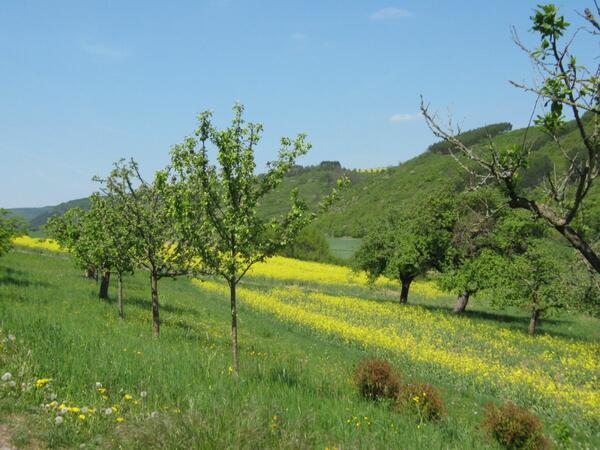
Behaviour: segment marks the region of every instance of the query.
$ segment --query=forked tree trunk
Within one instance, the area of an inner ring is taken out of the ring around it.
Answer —
[[[102,274],[99,292],[99,298],[102,299],[108,299],[108,293],[110,278],[110,271],[103,271]]]
[[[411,283],[412,283],[413,279],[411,278],[404,278],[406,279],[401,279],[401,286],[400,303],[402,304],[406,304],[408,300],[408,295]]]
[[[453,309],[453,313],[459,314],[463,313],[466,309],[469,299],[470,294],[467,292],[462,292],[464,293],[458,295],[457,300]]]
[[[151,280],[152,311],[152,320],[153,336],[158,337],[160,333],[160,320],[159,309],[158,286],[158,278],[156,273],[151,272],[150,278]]]
[[[537,309],[533,309],[531,317],[529,327],[529,334],[533,336],[534,335],[535,335],[541,311]]]
[[[120,272],[118,275],[118,299],[119,317],[124,320],[124,313],[123,296],[122,275]]]
[[[236,292],[236,285],[235,281],[229,281],[230,289],[231,315],[231,326],[232,348],[232,354],[233,372],[237,375],[239,366],[238,361],[238,349],[237,326],[237,315]]]

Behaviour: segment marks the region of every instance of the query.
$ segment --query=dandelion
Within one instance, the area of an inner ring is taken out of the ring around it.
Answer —
[[[112,415],[113,413],[113,409],[111,408],[107,408],[104,410],[104,414],[107,415]]]
[[[42,388],[44,387],[49,383],[50,379],[46,378],[41,378],[36,380],[35,384],[37,388]]]
[[[123,398],[126,401],[130,401],[134,398],[129,394],[125,394]]]
[[[147,392],[145,391],[141,391],[140,396],[143,399],[147,397]]]
[[[81,411],[83,414],[87,414],[89,413],[89,409],[87,407],[83,407],[82,409],[81,407]]]
[[[121,416],[120,416],[115,419],[115,421],[121,423],[119,422],[123,422],[126,420]]]
[[[11,334],[10,333],[7,337],[9,341],[14,342],[16,339],[17,338],[13,335]]]
[[[102,383],[98,382],[96,382],[95,385],[96,389],[99,389],[103,387]]]
[[[12,388],[16,388],[16,382],[14,381],[9,381],[8,384],[9,387]]]
[[[5,372],[0,379],[4,382],[6,382],[11,381],[12,377],[12,374],[9,372]]]
[[[63,415],[67,414],[69,411],[69,409],[65,407],[64,407],[59,410],[59,412],[62,416]]]
[[[107,400],[109,400],[109,397],[105,395],[104,396],[103,394],[102,399],[106,401]]]
[[[56,416],[54,420],[55,424],[58,425],[62,424],[64,419],[63,418],[62,416]]]
[[[233,369],[230,365],[228,368],[228,373],[231,375],[233,373]]]
[[[158,418],[159,414],[157,411],[153,411],[150,415],[150,417],[154,419],[157,418]]]
[[[81,413],[78,417],[80,421],[85,421],[86,419],[86,415],[82,414]]]

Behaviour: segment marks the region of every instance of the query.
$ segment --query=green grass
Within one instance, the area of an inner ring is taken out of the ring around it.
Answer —
[[[373,351],[304,328],[281,322],[270,315],[260,313],[240,303],[241,375],[237,378],[230,375],[229,305],[226,299],[198,288],[186,279],[160,281],[162,329],[159,340],[151,337],[147,274],[141,273],[126,280],[126,321],[118,320],[115,302],[98,300],[96,283],[83,279],[70,260],[49,254],[13,252],[0,260],[0,340],[9,333],[17,336],[14,343],[8,342],[0,356],[0,372],[10,371],[19,382],[30,383],[41,376],[53,379],[45,389],[32,388],[21,393],[0,388],[0,422],[9,423],[15,446],[79,447],[84,442],[87,448],[417,448],[497,448],[485,438],[480,425],[484,403],[497,399],[473,390],[461,390],[437,382],[450,412],[439,422],[420,425],[414,416],[394,412],[388,404],[367,402],[359,397],[350,379],[356,362]],[[598,322],[582,318],[568,318],[541,323],[543,332],[598,340]],[[58,426],[53,423],[54,412],[41,409],[51,391],[71,405],[97,407],[97,414],[81,423],[75,417]],[[550,435],[559,441],[561,426],[573,433],[573,440],[564,439],[564,447],[600,447],[597,431],[577,428],[577,421],[563,424],[546,424]],[[500,327],[525,327],[526,317],[515,312],[494,313],[481,301],[473,303],[472,320],[486,320]],[[125,406],[124,423],[116,423],[113,416],[103,416],[99,411],[115,403]],[[452,297],[435,300],[416,298],[410,300],[431,308],[450,308]],[[419,367],[396,367],[411,378],[431,381]],[[149,394],[138,406],[121,400],[126,392],[138,399],[142,390]],[[107,389],[111,399],[104,401],[94,387],[100,381]],[[248,279],[246,286],[270,286],[266,280]],[[376,296],[393,298],[394,292],[376,292]]]

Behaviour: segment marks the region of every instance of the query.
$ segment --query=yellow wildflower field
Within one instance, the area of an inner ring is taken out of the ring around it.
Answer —
[[[343,286],[365,283],[364,275],[354,274],[348,268],[318,263],[312,263],[276,257],[254,268],[250,275],[279,280],[289,280],[289,284],[269,288],[237,287],[240,301],[254,309],[273,315],[281,320],[341,339],[346,342],[390,354],[404,364],[421,367],[423,371],[459,389],[470,390],[474,389],[502,398],[511,399],[537,406],[541,410],[547,406],[554,411],[574,411],[594,422],[600,419],[600,344],[547,335],[531,337],[519,331],[501,327],[467,317],[460,317],[414,305],[403,305],[387,300],[378,300],[319,292],[314,286],[304,287],[298,282],[318,283]],[[219,282],[194,280],[201,288],[227,296],[228,288]],[[420,283],[422,296],[444,295],[427,283]]]
[[[14,245],[22,246],[32,248],[47,250],[57,252],[62,252],[64,251],[57,242],[51,239],[41,238],[37,238],[25,235],[23,236],[16,237],[12,240]]]

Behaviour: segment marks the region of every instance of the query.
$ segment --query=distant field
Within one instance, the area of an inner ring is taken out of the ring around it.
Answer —
[[[0,372],[10,372],[20,390],[0,385],[0,422],[8,425],[15,446],[46,444],[53,447],[148,448],[455,448],[498,448],[484,437],[480,422],[486,402],[511,399],[537,412],[558,448],[600,448],[600,321],[580,315],[543,320],[537,338],[526,335],[527,312],[491,309],[485,300],[475,298],[466,317],[456,317],[449,312],[454,299],[423,280],[416,283],[408,306],[397,304],[397,283],[384,280],[367,287],[363,276],[343,267],[278,258],[257,266],[240,285],[241,374],[238,380],[230,375],[229,307],[226,288],[218,279],[160,281],[162,332],[160,339],[151,338],[148,280],[144,272],[125,279],[126,321],[118,320],[113,289],[110,302],[97,300],[97,283],[82,278],[69,259],[55,255],[39,244],[28,253],[13,252],[0,260]],[[440,388],[449,413],[439,423],[421,423],[412,416],[360,398],[351,380],[353,368],[362,357],[375,354],[387,357],[407,381],[426,381]],[[65,409],[63,424],[55,424],[59,408]]]
[[[331,253],[336,257],[344,259],[350,259],[354,254],[359,247],[361,242],[361,239],[349,237],[327,237],[330,248]]]

